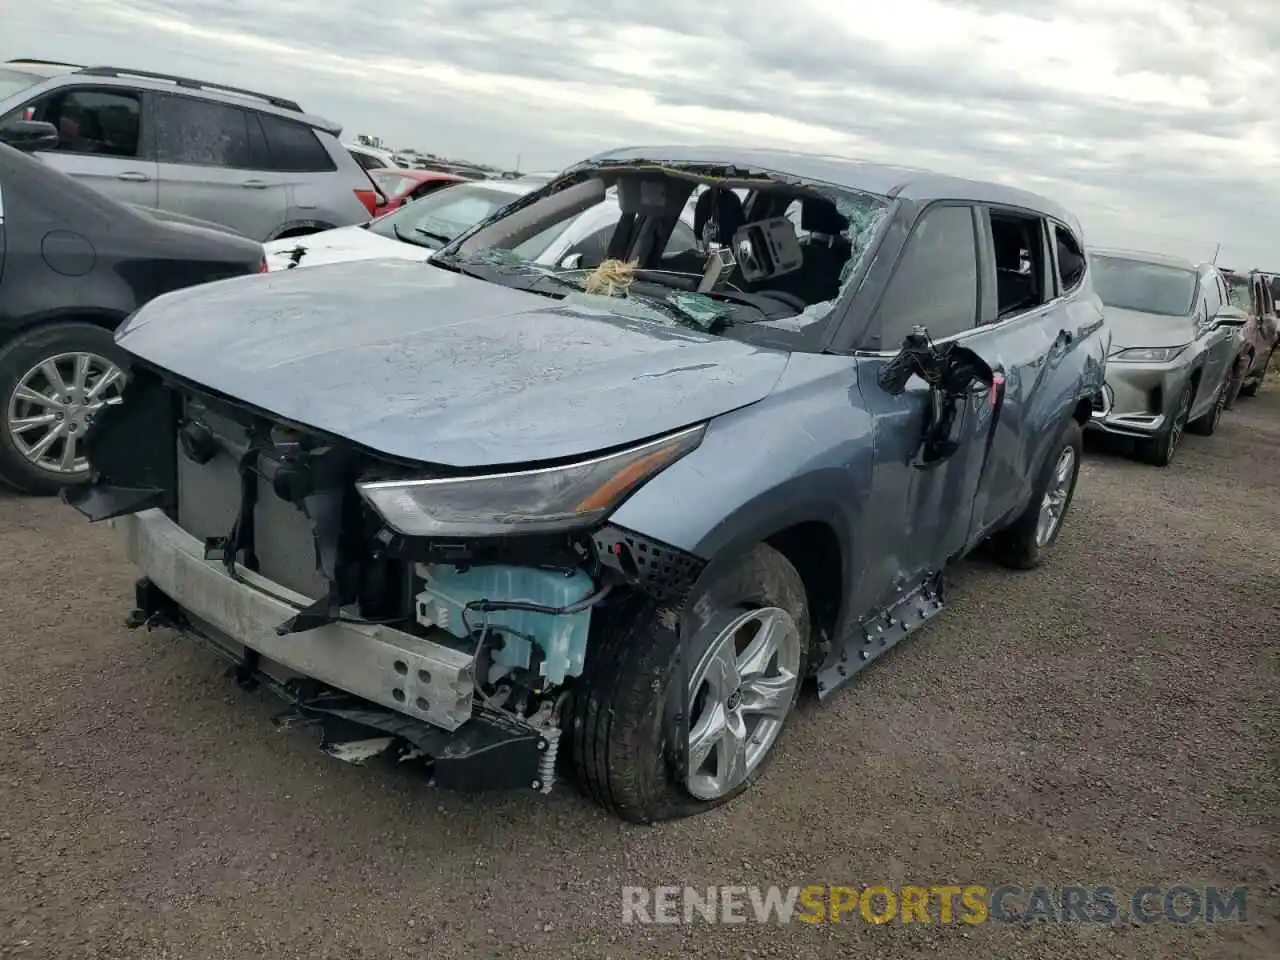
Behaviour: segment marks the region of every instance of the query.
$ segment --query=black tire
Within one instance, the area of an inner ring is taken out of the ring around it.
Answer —
[[[685,654],[690,672],[711,647],[714,632],[704,629],[711,621],[735,609],[778,607],[790,613],[800,633],[800,658],[797,682],[786,715],[791,716],[806,671],[810,644],[808,604],[802,580],[790,562],[775,549],[760,543],[742,556],[714,561],[699,579],[679,614],[676,629],[664,628],[674,611],[646,602],[606,619],[594,634],[581,681],[567,709],[569,741],[575,776],[583,792],[620,818],[635,823],[655,823],[694,815],[726,804],[751,786],[777,751],[777,740],[751,775],[735,789],[714,800],[697,800],[675,776],[678,753],[680,654]]]
[[[36,327],[17,336],[0,350],[0,479],[23,493],[46,496],[55,494],[63,488],[87,482],[89,478],[87,474],[72,478],[43,469],[30,462],[19,450],[10,431],[8,414],[11,400],[20,380],[44,360],[65,353],[90,353],[110,361],[127,372],[127,355],[115,345],[111,331],[90,323],[68,322]]]
[[[1057,437],[1042,467],[1027,508],[1014,522],[992,537],[991,544],[995,558],[1002,564],[1013,569],[1028,570],[1040,565],[1058,538],[1070,507],[1078,479],[1083,452],[1083,435],[1081,425],[1073,418],[1069,418],[1059,430]],[[1043,501],[1059,467],[1061,458],[1068,449],[1074,452],[1066,496],[1055,528],[1043,544],[1038,542],[1037,533]]]
[[[1244,374],[1249,368],[1251,361],[1249,355],[1244,355],[1237,360],[1229,376],[1225,387],[1226,395],[1223,410],[1228,411],[1233,409],[1244,385]]]
[[[1139,442],[1138,449],[1143,460],[1152,466],[1167,467],[1173,460],[1186,427],[1195,390],[1194,384],[1188,381],[1181,395],[1172,420],[1158,435],[1149,440]]]
[[[1228,378],[1221,386],[1215,399],[1214,406],[1205,414],[1187,424],[1186,430],[1199,436],[1210,436],[1215,433],[1226,407],[1227,396],[1231,386],[1231,382]]]

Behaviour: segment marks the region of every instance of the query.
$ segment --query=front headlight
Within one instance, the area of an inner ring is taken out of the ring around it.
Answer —
[[[372,481],[356,484],[361,495],[390,528],[408,537],[479,537],[551,532],[590,526],[600,521],[643,483],[699,445],[705,432],[705,424],[621,452],[563,466],[498,474],[431,479]]]
[[[1109,361],[1161,363],[1171,361],[1186,348],[1186,344],[1181,346],[1146,348],[1131,348],[1120,351],[1108,357]]]

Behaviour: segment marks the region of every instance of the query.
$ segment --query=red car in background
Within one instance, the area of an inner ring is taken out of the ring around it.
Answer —
[[[467,182],[465,177],[439,171],[393,168],[369,169],[368,174],[386,198],[386,203],[378,206],[378,216],[392,212],[407,202],[418,199],[444,187],[461,182]]]
[[[1230,304],[1242,310],[1248,316],[1242,331],[1242,342],[1236,365],[1233,371],[1226,406],[1230,410],[1237,396],[1253,397],[1260,389],[1273,356],[1280,347],[1280,324],[1271,276],[1255,270],[1246,274],[1224,269],[1220,271],[1227,285]]]

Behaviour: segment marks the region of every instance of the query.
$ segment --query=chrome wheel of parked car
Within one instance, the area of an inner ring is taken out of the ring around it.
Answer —
[[[773,746],[791,708],[799,678],[801,640],[794,620],[786,611],[774,606],[734,615],[714,639],[690,676],[689,695],[691,705],[687,786],[693,797],[713,801],[730,793],[753,773]]]
[[[1076,449],[1067,445],[1061,452],[1056,463],[1048,486],[1041,501],[1040,513],[1036,531],[1036,545],[1042,547],[1051,541],[1062,520],[1075,480]]]
[[[120,402],[125,376],[116,364],[96,354],[77,352],[60,354],[47,358],[27,371],[18,381],[8,400],[6,416],[6,429],[17,451],[38,469],[71,477],[88,471],[81,441],[99,411],[107,404]]]
[[[22,492],[48,496],[70,486],[88,482],[90,476],[83,440],[91,422],[106,405],[120,402],[128,373],[128,355],[115,344],[111,330],[92,323],[73,321],[42,325],[21,332],[0,349],[0,479]]]

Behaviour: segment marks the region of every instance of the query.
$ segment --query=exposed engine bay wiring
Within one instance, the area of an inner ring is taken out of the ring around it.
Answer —
[[[514,611],[540,613],[550,615],[571,615],[592,608],[606,598],[613,589],[613,584],[606,584],[575,603],[560,607],[551,606],[524,601],[494,601],[486,599],[471,601],[463,606],[460,615],[464,628],[470,636],[477,632],[468,615],[473,611],[484,614],[479,629],[480,635],[474,656],[477,663],[486,649],[490,631],[507,633],[527,641],[534,647],[540,646],[535,638],[500,624],[490,624],[488,617],[489,612]],[[481,680],[478,674],[473,677],[476,691],[487,703],[490,699],[480,688]]]

